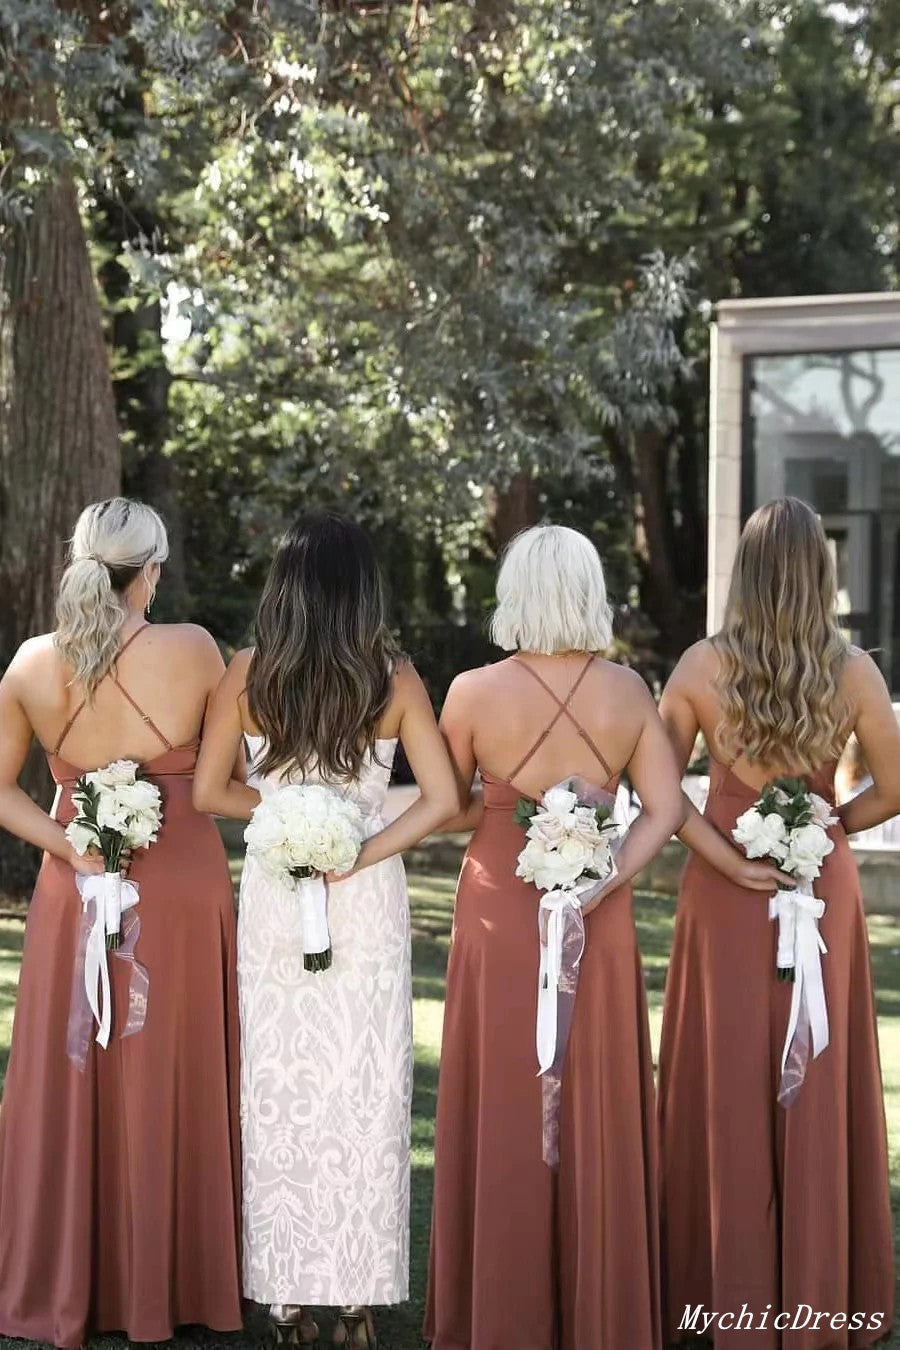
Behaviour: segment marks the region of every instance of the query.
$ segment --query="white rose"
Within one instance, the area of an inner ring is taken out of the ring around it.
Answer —
[[[139,780],[133,783],[119,786],[115,791],[116,800],[133,811],[158,811],[161,804],[161,797],[159,789],[155,784],[147,780]]]
[[[573,820],[570,830],[577,837],[593,847],[596,846],[601,837],[596,815],[595,809],[591,807],[577,807],[573,812]]]
[[[65,835],[75,851],[79,856],[84,856],[90,847],[97,845],[97,836],[94,830],[80,823],[75,819],[65,827]]]
[[[97,786],[108,787],[116,787],[135,783],[136,775],[140,767],[136,762],[128,760],[117,760],[90,776]]]
[[[146,848],[157,840],[159,827],[158,822],[148,820],[144,818],[139,818],[132,823],[124,836],[126,846],[132,849]]]
[[[527,831],[527,837],[541,841],[547,847],[552,847],[562,840],[565,834],[565,830],[562,822],[558,816],[538,812],[532,819]]]
[[[603,840],[594,850],[591,869],[596,872],[599,878],[603,879],[611,872],[612,858],[609,840]]]
[[[820,824],[812,823],[795,829],[791,832],[787,854],[784,863],[784,869],[809,881],[820,876],[822,861],[834,850],[834,844]]]
[[[736,842],[744,847],[748,858],[772,857],[780,861],[785,857],[787,851],[786,838],[787,831],[783,819],[775,813],[763,816],[756,808],[751,808],[738,817],[732,835]]]
[[[818,794],[810,793],[810,800],[812,811],[812,823],[816,824],[825,829],[838,822],[839,817],[832,813],[832,809],[829,803]]]
[[[542,800],[542,805],[545,811],[552,816],[563,818],[570,814],[577,805],[578,799],[576,793],[560,787],[556,787],[545,793]]]
[[[119,802],[114,792],[107,791],[102,793],[97,807],[97,822],[101,829],[109,830],[120,833],[125,833],[128,828],[130,815],[128,807]]]
[[[518,856],[516,875],[532,883],[535,879],[535,869],[542,865],[547,855],[547,849],[543,842],[537,839],[529,839]]]
[[[244,838],[249,848],[257,851],[279,846],[284,842],[285,832],[283,823],[277,815],[257,808],[254,813],[244,832]]]

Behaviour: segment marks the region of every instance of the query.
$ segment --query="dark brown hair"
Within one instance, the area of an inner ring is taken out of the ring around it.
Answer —
[[[375,742],[378,725],[391,696],[391,669],[398,655],[387,627],[383,587],[372,544],[361,527],[331,510],[302,514],[281,539],[264,587],[255,623],[255,647],[247,676],[248,710],[268,743],[258,770],[265,774],[281,769],[317,770],[327,778],[356,777]]]

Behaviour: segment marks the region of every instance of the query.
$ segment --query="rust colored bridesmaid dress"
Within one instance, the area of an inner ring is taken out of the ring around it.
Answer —
[[[129,962],[110,957],[114,1004],[113,1035],[106,1051],[92,1043],[84,1074],[67,1058],[66,1044],[74,961],[83,910],[71,867],[45,855],[28,915],[11,1050],[0,1118],[0,1333],[77,1348],[91,1332],[120,1330],[136,1341],[165,1341],[179,1324],[199,1323],[224,1332],[242,1327],[239,1272],[240,1208],[238,1036],[233,895],[222,844],[212,820],[192,809],[191,791],[197,744],[175,747],[146,719],[166,748],[144,766],[163,793],[164,821],[157,843],[137,854],[129,875],[139,885],[141,930],[134,955],[149,970],[149,996],[144,1029],[124,1040],[116,1032],[128,1008]],[[56,816],[64,824],[74,816],[71,790],[81,771],[59,755],[71,722],[48,761],[60,790]]]
[[[449,966],[437,1111],[432,1245],[425,1333],[434,1350],[657,1350],[660,1344],[658,1285],[657,1182],[653,1076],[645,992],[634,928],[630,887],[622,887],[585,919],[586,939],[562,1081],[559,1172],[553,1173],[542,1160],[542,1092],[535,1047],[539,953],[537,923],[539,891],[514,875],[525,835],[513,816],[520,793],[513,782],[534,752],[536,744],[506,782],[483,773],[485,814],[467,852],[459,882]],[[594,746],[606,784],[612,776]]]
[[[866,927],[857,870],[846,836],[839,825],[830,831],[835,846],[814,889],[827,905],[819,926],[829,951],[822,959],[831,1043],[809,1067],[797,1100],[785,1110],[776,1100],[792,987],[775,977],[776,925],[768,919],[768,896],[744,890],[692,855],[684,872],[665,998],[660,1066],[664,1330],[672,1343],[689,1337],[680,1326],[686,1305],[739,1315],[745,1303],[755,1325],[716,1331],[715,1350],[846,1350],[875,1343],[889,1332],[893,1315],[894,1270],[884,1109]],[[723,764],[712,761],[707,817],[727,838],[739,815],[760,795]],[[866,1316],[856,1331],[828,1323],[777,1332],[773,1318],[806,1304],[815,1312]],[[829,765],[808,780],[812,789],[833,802],[833,768]],[[870,1326],[871,1316],[881,1313],[880,1327]]]

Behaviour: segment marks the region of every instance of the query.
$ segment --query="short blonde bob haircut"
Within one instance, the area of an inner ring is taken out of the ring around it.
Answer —
[[[612,643],[612,614],[608,603],[603,566],[595,547],[586,536],[573,529],[553,524],[529,528],[514,538],[503,556],[497,582],[497,605],[491,623],[491,637],[495,644],[506,651],[518,650],[548,654],[571,651],[604,652]]]

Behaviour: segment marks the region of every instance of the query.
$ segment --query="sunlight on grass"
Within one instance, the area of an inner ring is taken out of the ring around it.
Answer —
[[[434,1124],[446,964],[449,948],[456,874],[418,871],[410,874],[414,979],[414,1025],[416,1068],[412,1125],[411,1296],[408,1304],[379,1313],[379,1344],[383,1350],[418,1350],[423,1345],[419,1335],[426,1280],[433,1165]],[[894,1189],[900,1194],[900,921],[897,917],[870,916],[869,923],[874,971]],[[654,1059],[657,1055],[664,983],[674,923],[675,902],[669,897],[643,894],[636,897],[635,916],[648,990]],[[12,920],[0,921],[0,1066],[5,1067],[22,943],[22,923]],[[179,1348],[222,1346],[237,1350],[260,1347],[266,1324],[258,1310],[250,1316],[246,1333],[228,1337],[194,1329],[177,1337]],[[102,1337],[90,1342],[90,1350],[125,1346],[122,1338]],[[10,1350],[28,1343],[0,1338],[0,1350]],[[331,1329],[326,1315],[322,1329],[326,1344]],[[900,1348],[900,1335],[887,1342],[888,1347]]]

